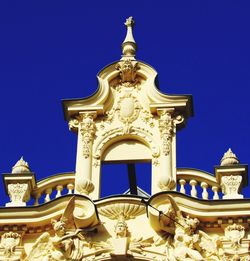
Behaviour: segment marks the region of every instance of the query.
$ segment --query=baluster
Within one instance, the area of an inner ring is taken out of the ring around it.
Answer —
[[[45,203],[50,201],[50,195],[52,192],[52,188],[49,188],[45,190],[45,194],[46,194],[44,201]]]
[[[190,184],[192,188],[191,191],[191,196],[193,197],[197,197],[197,191],[195,186],[197,185],[197,181],[195,180],[191,180],[189,184]]]
[[[72,194],[73,193],[74,185],[71,183],[70,182],[67,186],[68,192],[68,194]]]
[[[63,189],[63,186],[61,185],[57,185],[56,188],[57,191],[56,198],[63,196],[62,195],[61,193]]]
[[[214,193],[213,198],[214,200],[219,199],[218,190],[220,189],[216,186],[214,186],[213,185],[212,190]]]
[[[208,191],[207,193],[208,184],[205,182],[201,182],[201,186],[203,190],[202,193],[202,199],[208,199]]]
[[[186,181],[184,179],[180,179],[182,180],[179,180],[180,188],[180,192],[184,194],[186,193],[185,187]]]
[[[35,206],[39,205],[39,200],[41,196],[41,193],[39,193],[35,195],[35,200],[34,204]]]

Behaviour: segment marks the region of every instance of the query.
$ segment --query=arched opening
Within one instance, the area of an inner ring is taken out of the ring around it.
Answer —
[[[101,198],[112,194],[131,194],[144,196],[151,194],[151,165],[152,159],[151,152],[150,148],[141,142],[135,140],[129,139],[131,140],[121,140],[114,143],[107,148],[104,152],[102,156],[101,165]]]

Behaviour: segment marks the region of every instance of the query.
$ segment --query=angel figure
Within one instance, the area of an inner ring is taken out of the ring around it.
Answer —
[[[199,224],[199,220],[196,218],[190,218],[188,215],[186,218],[182,217],[182,218],[178,220],[176,227],[174,239],[174,257],[178,260],[183,261],[181,260],[190,261],[199,261],[204,260],[204,259],[198,250],[199,242],[200,239],[199,234],[195,233],[196,229]]]
[[[77,229],[74,223],[73,212],[75,205],[74,197],[72,197],[69,202],[62,216],[59,221],[53,220],[51,222],[54,230],[55,236],[51,237],[48,232],[43,233],[36,241],[32,248],[30,253],[26,259],[26,261],[64,261],[71,260],[78,261],[82,260],[83,256],[83,246],[87,244],[87,243],[83,235],[80,233],[84,231],[83,229]]]
[[[199,231],[200,241],[199,245],[201,249],[200,252],[204,252],[205,259],[211,261],[215,261],[224,260],[224,254],[223,245],[221,241],[219,236],[212,237],[208,235],[204,232],[200,230]]]

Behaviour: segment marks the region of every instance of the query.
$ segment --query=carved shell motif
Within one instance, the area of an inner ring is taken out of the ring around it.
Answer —
[[[140,109],[140,105],[136,98],[130,93],[129,93],[127,94],[126,94],[122,97],[120,99],[118,103],[118,116],[121,122],[126,123],[130,123],[137,119],[139,114]]]

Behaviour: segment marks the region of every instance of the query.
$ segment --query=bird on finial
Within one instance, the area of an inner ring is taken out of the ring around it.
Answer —
[[[123,23],[127,26],[133,26],[135,22],[134,21],[132,16],[129,16],[131,17],[127,18],[125,23]]]
[[[127,33],[125,39],[122,44],[122,55],[123,53],[121,60],[129,59],[131,60],[135,60],[135,57],[137,46],[133,36],[133,27],[135,23],[132,16],[128,18],[127,18],[125,23],[124,23],[127,27]]]

